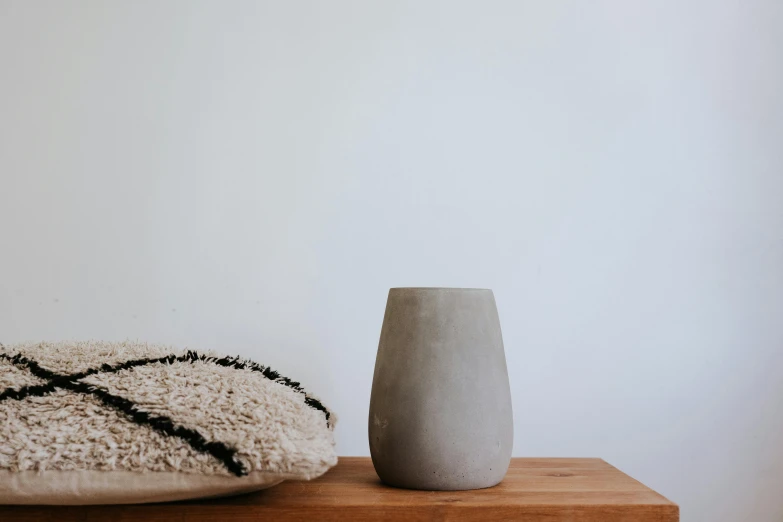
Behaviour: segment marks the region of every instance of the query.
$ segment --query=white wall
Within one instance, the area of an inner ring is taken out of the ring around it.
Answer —
[[[0,1],[0,340],[82,338],[139,339],[246,354],[303,381],[339,413],[339,453],[367,455],[366,417],[374,360],[387,290],[391,286],[473,286],[494,288],[501,314],[516,415],[515,456],[601,456],[681,504],[684,521],[781,521],[783,505],[783,1],[442,2]]]

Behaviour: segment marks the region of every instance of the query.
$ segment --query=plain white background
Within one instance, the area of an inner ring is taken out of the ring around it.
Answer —
[[[780,522],[783,512],[783,2],[769,1],[431,2],[50,1],[0,0],[0,338],[5,344],[30,339],[137,339],[244,354],[302,381],[339,413],[338,450],[342,455],[367,455],[366,420],[373,367],[387,290],[393,286],[462,286],[494,288],[502,320],[515,412],[515,456],[600,456],[681,504],[683,520]]]

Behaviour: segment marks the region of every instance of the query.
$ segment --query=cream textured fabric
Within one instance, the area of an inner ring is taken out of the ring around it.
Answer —
[[[67,505],[123,504],[132,503],[165,502],[201,498],[228,496],[252,492],[274,486],[287,479],[299,479],[300,477],[261,472],[254,472],[245,477],[231,477],[216,475],[204,475],[170,472],[146,473],[115,471],[48,471],[42,475],[34,471],[14,472],[0,471],[0,498],[5,504]]]
[[[0,503],[35,503],[62,504],[147,502],[239,493],[271,486],[285,479],[309,479],[319,476],[336,463],[333,435],[335,416],[297,383],[250,361],[138,343],[86,343],[31,343],[0,348]]]

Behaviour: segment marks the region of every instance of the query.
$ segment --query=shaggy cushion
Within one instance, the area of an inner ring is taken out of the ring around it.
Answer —
[[[39,343],[0,347],[0,504],[93,504],[153,502],[241,493],[266,488],[287,479],[309,479],[319,476],[336,463],[333,435],[334,415],[297,383],[252,361],[138,343]]]

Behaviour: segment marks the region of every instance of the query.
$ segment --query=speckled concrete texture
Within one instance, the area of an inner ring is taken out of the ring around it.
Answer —
[[[389,485],[406,488],[430,490],[459,490],[491,487],[502,480],[509,466],[513,441],[513,422],[509,383],[498,313],[492,291],[479,289],[420,288],[392,288],[389,293],[377,355],[369,413],[369,441],[373,463],[380,478]]]

